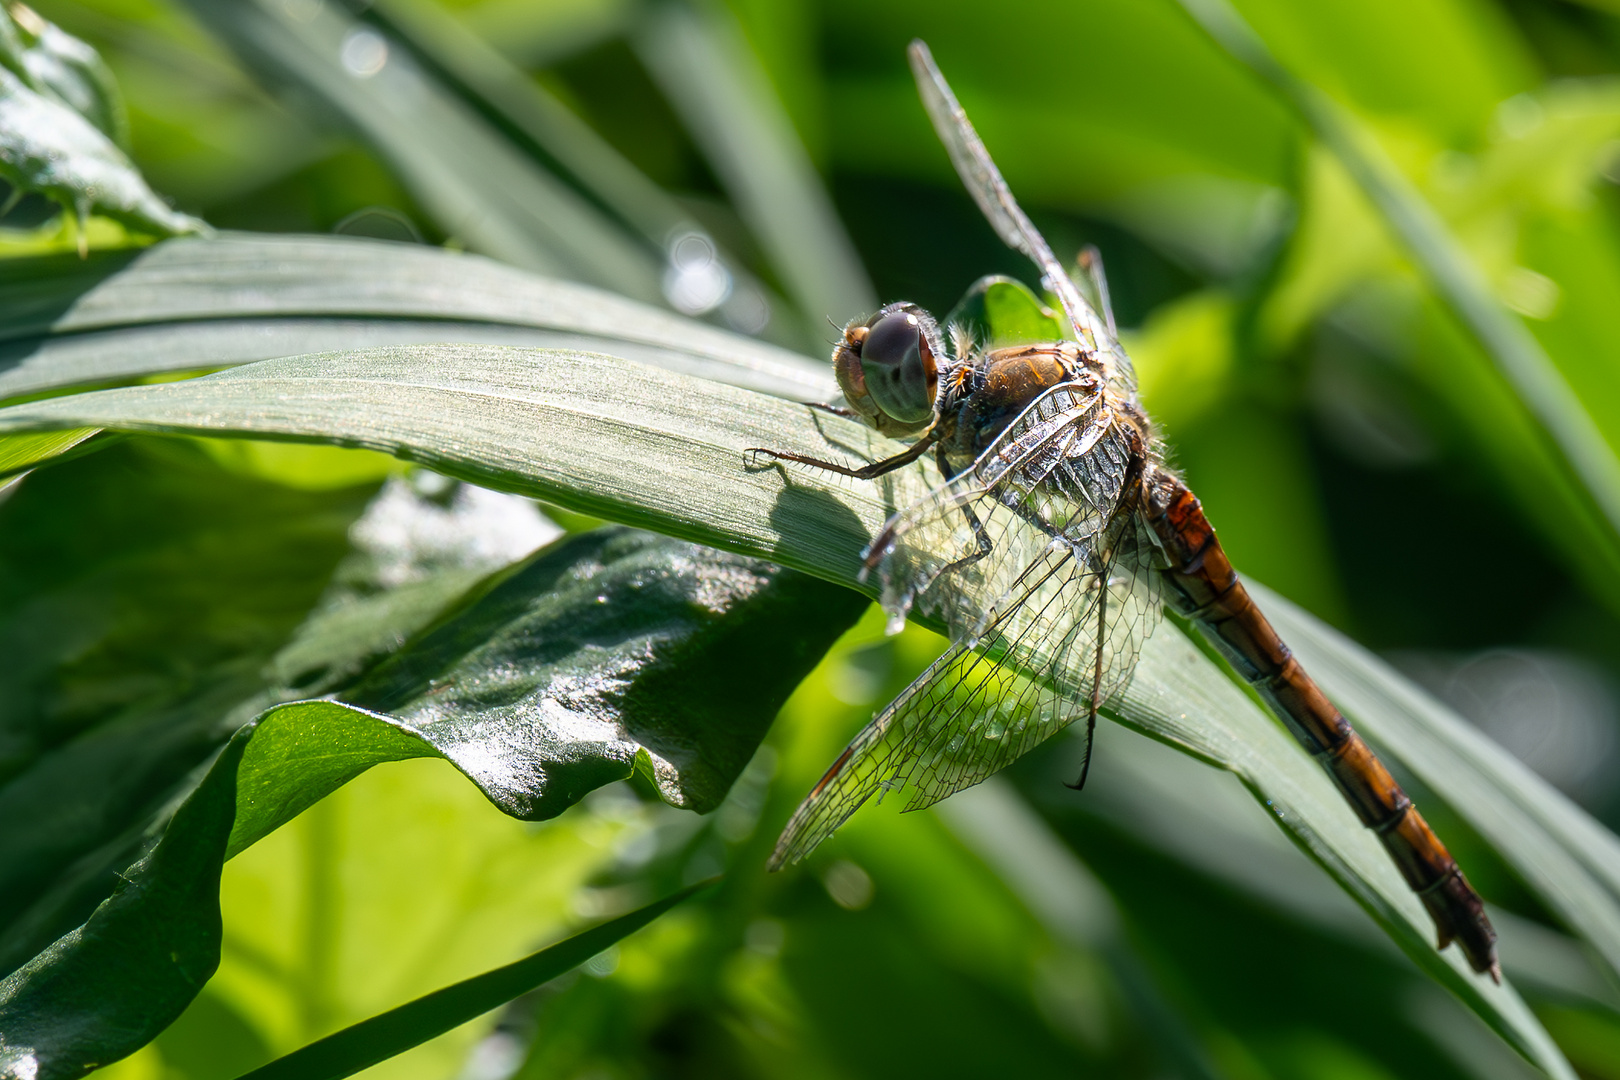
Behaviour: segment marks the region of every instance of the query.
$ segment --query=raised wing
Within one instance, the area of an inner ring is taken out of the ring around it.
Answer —
[[[1052,388],[1023,412],[967,471],[892,519],[867,555],[883,577],[885,610],[901,622],[912,603],[950,625],[953,646],[859,734],[795,813],[772,856],[773,867],[800,859],[878,791],[909,788],[908,810],[921,808],[987,778],[1123,689],[1160,611],[1154,548],[1140,520],[1129,481],[1131,449],[1104,396],[1074,384]]]
[[[1134,371],[1107,323],[1080,293],[1049,246],[1020,207],[923,41],[915,39],[908,48],[909,58],[923,103],[965,186],[1002,240],[1031,259],[1040,271],[1044,287],[1056,295],[1076,333],[1093,348],[1110,354],[1121,377],[1134,389]]]

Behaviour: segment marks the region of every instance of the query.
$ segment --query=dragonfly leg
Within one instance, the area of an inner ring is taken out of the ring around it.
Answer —
[[[1098,624],[1092,688],[1087,717],[1086,743],[1080,775],[1074,784],[1065,784],[1072,790],[1079,791],[1083,789],[1087,779],[1092,758],[1093,740],[1100,701],[1104,656],[1106,617],[1106,602],[1108,594],[1107,566],[1101,571],[1098,601]]]
[[[979,518],[970,505],[963,503],[960,507],[973,533],[978,549],[973,553],[949,564],[940,571],[941,576],[979,561],[991,554],[994,548],[987,531]],[[887,526],[874,540],[867,550],[861,578],[876,568],[892,547],[895,538]],[[950,476],[950,469],[943,446],[936,446],[936,460],[943,475]]]
[[[823,402],[806,402],[807,407],[847,419],[862,421],[861,415],[846,407]]]
[[[759,463],[761,455],[776,461],[792,462],[863,480],[873,479],[915,462],[939,438],[930,428],[915,443],[900,454],[853,469],[843,465],[808,456],[762,448],[746,448],[743,453],[755,456],[747,464],[754,465]]]

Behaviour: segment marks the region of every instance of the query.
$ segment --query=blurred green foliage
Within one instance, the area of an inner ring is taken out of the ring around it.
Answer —
[[[1264,821],[1199,784],[1205,833],[1170,809],[1172,762],[1123,728],[1102,731],[1093,788],[1075,798],[1056,787],[1071,765],[1060,739],[1014,772],[1039,814],[1028,823],[1077,881],[1063,924],[951,815],[867,810],[802,870],[767,878],[761,869],[776,829],[851,733],[940,647],[922,630],[883,640],[875,612],[843,639],[789,701],[768,742],[718,811],[700,818],[660,805],[640,780],[602,790],[555,821],[530,825],[503,818],[437,760],[376,768],[226,866],[223,967],[182,1019],[149,1048],[103,1074],[116,1080],[222,1080],[341,1026],[724,869],[726,884],[576,973],[374,1071],[403,1078],[750,1076],[1214,1075],[1241,1078],[1497,1077],[1527,1068],[1404,959]],[[980,274],[1028,275],[963,194],[917,103],[903,54],[910,37],[926,37],[1029,213],[1061,254],[1098,243],[1146,399],[1239,565],[1374,649],[1440,669],[1488,649],[1563,658],[1610,690],[1584,754],[1596,783],[1569,788],[1611,826],[1620,818],[1612,673],[1620,670],[1620,580],[1533,423],[1334,158],[1169,0],[1025,0],[1019,4],[734,0],[698,11],[730,22],[823,181],[876,293],[946,311]],[[1620,448],[1620,11],[1561,0],[1245,0],[1238,6],[1286,65],[1346,106],[1446,222],[1500,299],[1522,317],[1608,440]],[[331,17],[380,35],[410,9],[310,0],[213,0],[190,7],[145,0],[41,0],[43,15],[98,47],[125,92],[133,158],[154,187],[218,228],[342,233],[488,249],[428,179],[436,153],[473,152],[441,130],[419,158],[397,152],[411,125],[371,125],[225,42],[233,16],[297,28]],[[439,11],[562,106],[673,201],[662,220],[695,222],[773,306],[772,339],[815,352],[855,310],[813,310],[817,297],[864,295],[865,281],[814,282],[780,255],[815,230],[775,218],[746,162],[719,161],[670,83],[682,69],[669,44],[684,8],[625,0],[476,0]],[[1582,1075],[1620,1078],[1620,1000],[1515,875],[1461,819],[1414,791],[1480,889],[1537,950],[1508,969]],[[354,513],[366,488],[331,482],[330,464],[232,444],[192,470],[293,491],[329,483],[341,494],[284,496],[305,514]],[[74,246],[80,237],[34,195],[0,219],[6,251]],[[614,222],[629,211],[549,158],[573,183],[565,195]],[[1550,696],[1518,698],[1520,727],[1533,730],[1571,684],[1554,683]],[[376,481],[376,461],[347,459],[342,481]],[[93,220],[91,246],[125,243],[123,230]],[[413,61],[442,75],[453,56],[421,53]],[[116,489],[115,459],[84,474]],[[234,490],[246,514],[278,505]],[[299,579],[318,590],[329,564]]]

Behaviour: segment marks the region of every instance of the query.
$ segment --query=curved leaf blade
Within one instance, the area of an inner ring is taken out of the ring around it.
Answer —
[[[349,238],[228,234],[213,240],[162,243],[144,251],[10,260],[0,263],[0,400],[322,350],[427,341],[469,341],[553,347],[607,348],[635,360],[801,399],[826,399],[837,392],[823,363],[584,285],[550,279],[479,257],[426,247]]]
[[[201,988],[218,964],[222,936],[218,892],[223,862],[248,842],[266,834],[367,768],[383,762],[436,755],[430,744],[398,722],[333,702],[303,702],[275,708],[236,732],[194,793],[181,805],[159,843],[120,878],[119,887],[83,924],[0,982],[0,1075],[68,1080],[132,1053],[173,1021]]]
[[[218,866],[377,763],[434,756],[452,763],[506,813],[531,820],[553,818],[594,787],[642,773],[670,802],[703,812],[715,808],[750,759],[783,702],[828,646],[866,610],[864,597],[778,567],[615,527],[569,537],[485,581],[343,695],[385,705],[393,716],[328,699],[273,706],[241,730],[186,805],[214,807],[195,828],[184,808],[148,858],[120,876],[120,887],[86,921],[0,983],[0,1028],[8,1048],[27,1052],[40,1078],[82,1075],[85,1066],[128,1054],[169,1024],[218,963]],[[348,668],[340,654],[370,648],[355,641],[353,617],[307,626],[302,653],[322,652],[339,674]],[[236,695],[202,716],[217,731],[221,708],[276,696],[237,679]],[[139,966],[140,995],[122,993],[125,968]],[[180,872],[204,884],[172,880]]]

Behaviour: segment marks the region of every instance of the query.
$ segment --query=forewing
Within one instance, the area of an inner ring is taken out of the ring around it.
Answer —
[[[963,182],[1003,242],[1034,260],[1043,277],[1043,285],[1057,295],[1073,327],[1095,347],[1103,347],[1109,339],[1104,321],[1082,297],[1044,239],[1020,207],[923,41],[917,40],[910,44],[909,56],[920,94],[935,128]]]
[[[882,602],[895,630],[901,625],[915,602],[923,613],[947,623],[954,641],[973,634],[986,613],[996,608],[1055,537],[1078,549],[1100,532],[1116,511],[1131,457],[1126,437],[1107,399],[1074,383],[1049,389],[1008,426],[970,468],[893,517],[872,544],[866,560],[880,572]]]
[[[1124,689],[1160,608],[1150,546],[1134,508],[1117,516],[1095,545],[1076,547],[1060,537],[1048,538],[1039,555],[1025,566],[998,606],[985,614],[977,635],[960,639],[860,733],[796,811],[772,856],[772,868],[800,860],[876,792],[906,789],[908,810],[920,809],[987,778]]]

